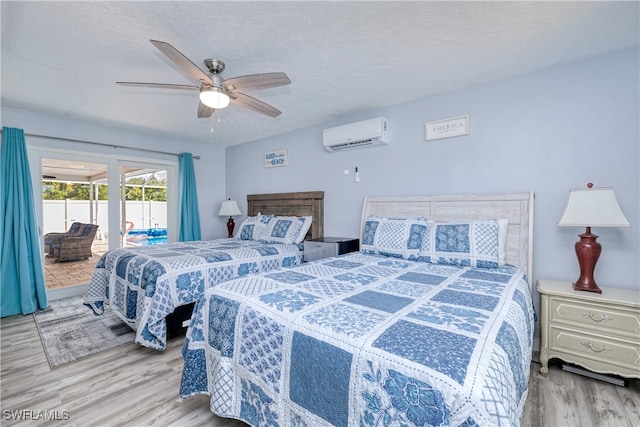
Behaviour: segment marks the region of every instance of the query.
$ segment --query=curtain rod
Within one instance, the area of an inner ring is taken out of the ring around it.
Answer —
[[[180,156],[180,154],[155,150],[140,148],[136,148],[112,144],[103,143],[67,138],[50,136],[46,135],[35,134],[29,133],[25,133],[24,136],[36,137],[49,139],[88,144],[118,148],[134,150],[154,153],[161,154]],[[199,160],[201,156],[191,156],[195,159]]]

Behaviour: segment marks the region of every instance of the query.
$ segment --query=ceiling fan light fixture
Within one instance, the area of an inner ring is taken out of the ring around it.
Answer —
[[[230,99],[228,95],[223,92],[220,88],[214,87],[203,86],[200,90],[199,98],[202,103],[207,106],[214,109],[219,109],[227,107],[230,103]]]

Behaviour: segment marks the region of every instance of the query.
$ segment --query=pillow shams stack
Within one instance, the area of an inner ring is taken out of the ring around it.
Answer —
[[[484,268],[496,268],[504,263],[507,220],[480,220],[449,222],[434,222],[422,217],[412,218],[388,218],[369,216],[366,220],[361,249],[363,253],[376,254],[438,264],[468,266]]]

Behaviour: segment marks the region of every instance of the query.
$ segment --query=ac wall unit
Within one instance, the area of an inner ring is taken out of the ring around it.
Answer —
[[[326,129],[323,132],[323,144],[325,149],[330,152],[334,152],[349,149],[388,144],[389,140],[388,133],[389,129],[388,120],[383,117],[378,117],[366,120]]]

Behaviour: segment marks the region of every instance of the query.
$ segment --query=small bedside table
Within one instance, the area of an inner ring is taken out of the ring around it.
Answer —
[[[304,261],[307,262],[329,257],[345,254],[359,250],[359,239],[351,238],[327,237],[317,239],[307,240],[304,241]]]
[[[640,378],[640,292],[636,290],[616,288],[602,288],[602,294],[573,290],[570,282],[541,279],[537,281],[537,289],[540,295],[541,322],[540,327],[540,374],[547,376],[549,359],[557,357],[567,362],[576,364],[595,372],[618,375],[623,377]]]

